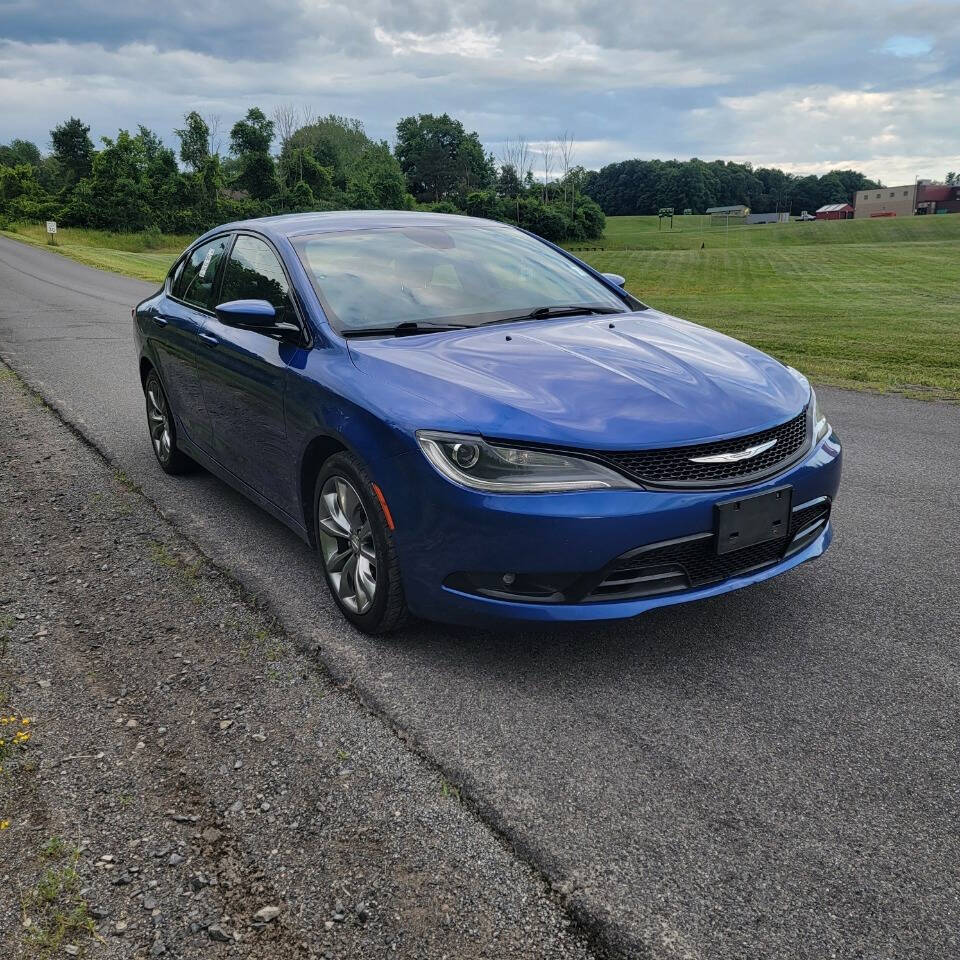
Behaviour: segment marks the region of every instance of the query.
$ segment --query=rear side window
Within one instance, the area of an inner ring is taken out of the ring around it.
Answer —
[[[172,294],[177,288],[178,283],[186,262],[185,258],[178,261],[171,270],[169,276],[169,289]]]
[[[174,297],[190,304],[207,309],[213,309],[217,277],[227,249],[229,237],[222,237],[197,247],[184,262],[179,274],[174,278],[172,292]]]
[[[248,235],[239,235],[226,265],[220,301],[225,302],[234,300],[251,299],[266,300],[275,307],[278,321],[296,323],[297,321],[292,308],[287,281],[277,256],[266,242]]]

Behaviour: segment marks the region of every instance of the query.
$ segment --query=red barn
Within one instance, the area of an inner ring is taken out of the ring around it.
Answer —
[[[816,220],[836,220],[853,218],[855,208],[848,203],[836,203],[822,206],[815,211]]]

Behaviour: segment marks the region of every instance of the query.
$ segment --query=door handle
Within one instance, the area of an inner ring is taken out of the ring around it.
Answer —
[[[160,326],[166,326],[170,322],[168,317],[161,314],[154,314],[153,319],[156,324]]]
[[[214,335],[204,331],[198,332],[198,337],[205,342],[211,345],[216,345],[219,343],[219,339]]]

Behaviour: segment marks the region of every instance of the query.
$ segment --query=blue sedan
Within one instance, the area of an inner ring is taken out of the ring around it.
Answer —
[[[841,448],[808,382],[800,372],[734,339],[652,309],[624,290],[622,278],[597,272],[565,251],[517,228],[477,219],[425,213],[353,212],[276,217],[229,224],[204,234],[177,260],[160,290],[133,311],[149,434],[160,468],[174,475],[200,463],[281,520],[317,549],[331,594],[348,621],[370,634],[395,630],[409,613],[447,622],[591,620],[630,617],[655,607],[708,597],[770,578],[824,552],[832,537],[830,515],[841,477]]]

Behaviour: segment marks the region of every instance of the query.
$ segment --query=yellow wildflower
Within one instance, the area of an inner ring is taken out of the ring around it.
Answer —
[[[10,821],[6,819],[2,819],[4,820],[0,820],[0,831],[7,830],[10,826]]]

